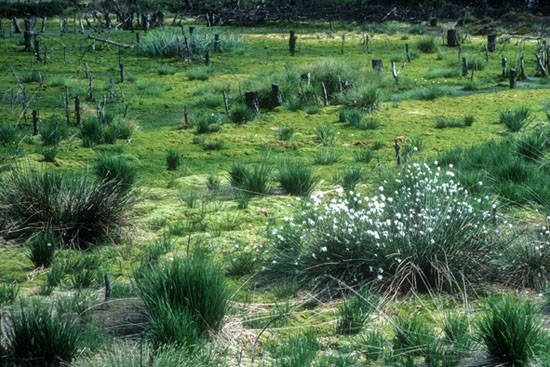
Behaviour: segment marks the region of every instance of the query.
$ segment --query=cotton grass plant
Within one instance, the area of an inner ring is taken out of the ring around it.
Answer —
[[[465,284],[479,282],[492,264],[491,252],[495,246],[490,240],[492,218],[483,201],[472,197],[456,181],[453,171],[437,167],[433,169],[425,164],[409,165],[393,179],[379,187],[379,194],[367,198],[352,192],[345,195],[341,189],[336,197],[325,199],[318,195],[304,205],[302,213],[296,218],[287,218],[282,226],[269,229],[268,236],[273,245],[270,264],[266,267],[266,275],[275,277],[295,275],[303,285],[329,281],[333,278],[351,285],[374,279],[384,285],[392,292],[409,289],[425,290],[430,289],[442,290],[460,288]]]

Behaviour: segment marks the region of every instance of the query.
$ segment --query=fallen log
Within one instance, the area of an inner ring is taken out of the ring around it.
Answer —
[[[120,43],[113,41],[89,35],[88,38],[91,39],[99,41],[105,43],[120,47],[124,48],[128,48],[133,49],[134,47],[135,46]]]

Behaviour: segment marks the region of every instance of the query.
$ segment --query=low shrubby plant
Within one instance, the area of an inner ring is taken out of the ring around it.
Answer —
[[[545,349],[545,341],[547,337],[533,304],[527,300],[522,300],[513,295],[489,296],[486,310],[480,315],[477,323],[479,328],[478,335],[479,340],[486,348],[490,358],[496,363],[505,364],[512,366],[527,366]]]
[[[295,161],[287,161],[280,162],[279,167],[279,171],[277,179],[286,192],[293,195],[308,196],[315,187],[319,180],[319,178],[313,174],[313,171],[301,162]]]
[[[245,194],[250,195],[265,194],[269,193],[271,189],[270,178],[271,166],[266,162],[247,167],[240,163],[234,163],[229,170],[230,182],[233,187],[238,189]]]
[[[167,170],[174,171],[178,169],[182,163],[183,159],[181,153],[173,149],[169,149],[166,154],[166,160]]]
[[[372,112],[377,109],[378,106],[382,100],[382,90],[376,85],[372,85],[364,87],[356,87],[348,89],[341,97],[343,103],[346,108],[351,109],[357,109],[362,110],[366,112]]]
[[[356,162],[361,163],[368,163],[374,158],[374,154],[373,149],[369,148],[362,148],[358,150],[353,152],[353,157]]]
[[[326,202],[318,195],[307,206],[308,210],[302,215],[291,219],[282,226],[270,229],[268,234],[273,246],[271,257],[272,265],[266,267],[266,276],[276,277],[294,274],[304,285],[330,281],[335,278],[351,285],[370,280],[380,281],[391,291],[410,288],[419,290],[432,289],[454,289],[465,284],[480,282],[493,264],[490,254],[495,250],[495,244],[491,240],[492,219],[485,202],[470,196],[456,181],[454,172],[441,168],[431,169],[428,165],[412,164],[381,187],[379,194],[369,198],[356,194],[338,197]]]
[[[500,112],[499,121],[500,123],[505,125],[510,131],[514,132],[518,132],[524,129],[532,122],[533,118],[531,111],[528,107],[524,106],[520,106],[519,108],[502,111]]]
[[[130,190],[136,181],[136,169],[132,164],[128,162],[126,158],[122,156],[112,155],[107,154],[99,157],[96,161],[94,167],[94,171],[99,180],[103,182],[110,183],[117,186],[120,190]]]
[[[235,123],[241,124],[245,124],[251,122],[255,119],[255,115],[253,111],[249,109],[246,105],[242,104],[237,104],[231,108],[229,116],[231,120]]]
[[[42,267],[46,268],[50,266],[53,260],[55,253],[58,246],[59,240],[55,233],[47,230],[47,231],[40,233],[33,237],[29,240],[27,245],[30,251],[30,259],[35,267]]]
[[[200,113],[193,116],[192,121],[193,126],[196,128],[195,134],[199,134],[217,132],[221,130],[220,115],[213,113]]]
[[[322,149],[315,152],[313,159],[314,164],[323,165],[327,165],[339,162],[341,158],[341,154],[338,152],[333,148],[324,148],[326,149]]]
[[[291,127],[287,126],[279,126],[275,132],[275,136],[277,140],[284,141],[290,141],[295,133],[295,129]]]
[[[439,44],[436,38],[434,37],[423,37],[419,39],[418,39],[416,43],[416,47],[420,52],[432,54],[437,52],[439,48]]]
[[[320,143],[321,145],[326,146],[331,146],[335,145],[336,135],[333,130],[329,125],[317,125],[314,129],[317,139]]]
[[[79,247],[85,247],[95,243],[103,237],[119,232],[128,221],[127,214],[135,201],[135,194],[133,190],[122,191],[108,182],[97,182],[84,174],[77,176],[69,176],[47,170],[36,170],[26,167],[15,167],[1,177],[0,192],[0,200],[3,204],[0,213],[7,219],[2,230],[19,232],[21,236],[26,237],[49,229],[60,235],[60,240],[65,243],[69,243]]]

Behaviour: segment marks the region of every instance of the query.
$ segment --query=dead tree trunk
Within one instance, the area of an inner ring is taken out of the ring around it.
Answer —
[[[496,48],[496,40],[497,36],[493,34],[494,35],[488,35],[488,37],[487,48],[489,52],[494,52]]]
[[[255,114],[259,114],[260,110],[258,94],[258,91],[248,91],[246,92],[245,93],[245,102],[247,107]]]
[[[13,17],[12,20],[14,28],[14,33],[22,33],[22,31],[18,21],[16,17]]]
[[[33,135],[35,136],[39,134],[39,112],[38,110],[34,110],[32,111],[33,121]]]
[[[279,85],[277,84],[272,84],[272,100],[273,106],[277,107],[282,105],[282,98]]]
[[[410,64],[411,60],[409,49],[409,46],[407,42],[405,45],[405,47],[407,62],[409,62]]]
[[[524,55],[522,54],[520,58],[520,73],[519,78],[522,80],[528,79],[527,78],[525,71],[524,59]]]
[[[122,64],[119,65],[120,69],[120,80],[122,84],[124,81],[125,74],[124,69],[124,65]]]
[[[404,61],[403,63],[399,70],[396,70],[395,63],[396,62],[392,61],[392,74],[395,80],[397,85],[399,85],[399,76],[404,67],[406,63]]]
[[[447,46],[450,47],[458,47],[459,45],[458,34],[456,29],[451,29],[447,30]]]
[[[40,33],[44,33],[46,29],[46,22],[47,18],[45,17],[43,17],[42,20]]]
[[[290,31],[289,44],[289,49],[291,56],[294,56],[296,51],[296,42],[297,38],[295,35],[295,31]]]
[[[82,113],[80,97],[76,95],[75,100],[75,112],[76,122],[77,126],[80,126],[82,124],[82,120],[81,111]]]
[[[547,72],[543,62],[544,54],[544,52],[542,56],[537,52],[536,55],[538,65],[539,69],[540,70],[543,77],[546,76]]]
[[[382,72],[383,70],[383,64],[381,59],[372,59],[372,69],[375,71]]]
[[[219,52],[220,50],[220,39],[219,34],[215,34],[214,37],[214,52]]]
[[[516,76],[516,69],[512,68],[510,70],[510,89],[516,89],[517,83]]]
[[[462,76],[465,77],[468,73],[468,62],[466,57],[462,57]]]
[[[35,59],[40,62],[42,61],[40,45],[40,40],[35,34],[34,39],[34,51]]]
[[[322,92],[323,90],[323,96],[324,106],[328,106],[329,104],[328,94],[324,82],[321,82]]]
[[[26,18],[24,21],[24,25],[25,29],[24,34],[24,44],[25,46],[24,51],[27,52],[32,52],[31,42],[32,30],[32,23],[30,19]]]

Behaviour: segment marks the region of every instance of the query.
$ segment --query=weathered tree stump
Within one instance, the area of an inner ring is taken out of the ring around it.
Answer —
[[[303,81],[308,85],[310,85],[311,81],[311,73],[307,72],[302,74],[301,75],[301,80]]]
[[[44,33],[46,29],[46,22],[47,18],[46,17],[42,17],[42,20],[40,33]]]
[[[295,31],[290,31],[289,44],[289,49],[291,56],[294,56],[296,51],[296,44],[297,38],[295,35]]]
[[[375,71],[382,72],[383,70],[383,63],[381,59],[372,59],[372,69]]]
[[[458,34],[456,29],[448,29],[447,32],[447,46],[450,47],[458,47],[459,45]]]
[[[139,32],[137,32],[136,35],[136,45],[139,47],[141,44],[141,37]]]
[[[496,49],[496,42],[497,36],[494,34],[490,34],[492,35],[488,35],[488,37],[487,48],[489,52],[494,52]]]
[[[82,124],[82,120],[81,111],[82,113],[80,97],[76,95],[75,100],[75,111],[76,123],[78,126]]]
[[[150,23],[149,16],[145,14],[142,14],[141,23],[142,21],[142,27],[144,32],[147,33],[150,27]]]
[[[39,134],[39,112],[38,110],[34,110],[32,111],[33,121],[33,135],[35,136]]]
[[[328,106],[329,104],[328,94],[324,82],[321,82],[322,92],[323,90],[323,96],[324,106]]]
[[[465,77],[468,73],[468,62],[466,57],[462,57],[462,76]]]
[[[512,68],[510,70],[510,89],[516,89],[517,85],[517,76],[516,69]]]
[[[228,117],[230,112],[229,108],[229,104],[227,94],[225,90],[221,93],[223,93],[223,98],[224,104],[226,115],[228,115]]]
[[[89,89],[88,100],[92,101],[93,99],[94,101],[93,88],[93,79],[91,74],[90,74],[88,79],[89,81]]]
[[[34,39],[34,51],[35,59],[40,62],[42,61],[40,44],[40,40],[35,34]]]
[[[398,166],[401,165],[401,157],[400,150],[401,148],[397,140],[395,140],[395,144],[394,146],[396,154],[396,162]]]
[[[189,26],[189,36],[192,37],[194,36],[196,29],[196,27],[194,26]]]
[[[220,50],[220,38],[219,34],[215,34],[214,37],[214,52],[219,52]]]
[[[24,51],[27,52],[32,52],[31,44],[32,28],[32,23],[30,18],[25,18],[24,23],[25,30],[24,33],[24,44],[25,46]]]
[[[211,51],[207,50],[205,56],[205,64],[206,66],[210,66],[211,64],[210,56],[210,52]]]
[[[245,92],[245,103],[248,108],[254,113],[257,114],[260,112],[260,108],[258,95],[258,91],[249,91]]]
[[[282,105],[282,96],[280,90],[280,86],[277,84],[272,84],[272,100],[273,106],[277,107]]]
[[[343,55],[345,52],[345,33],[342,33],[342,43],[341,54]]]

